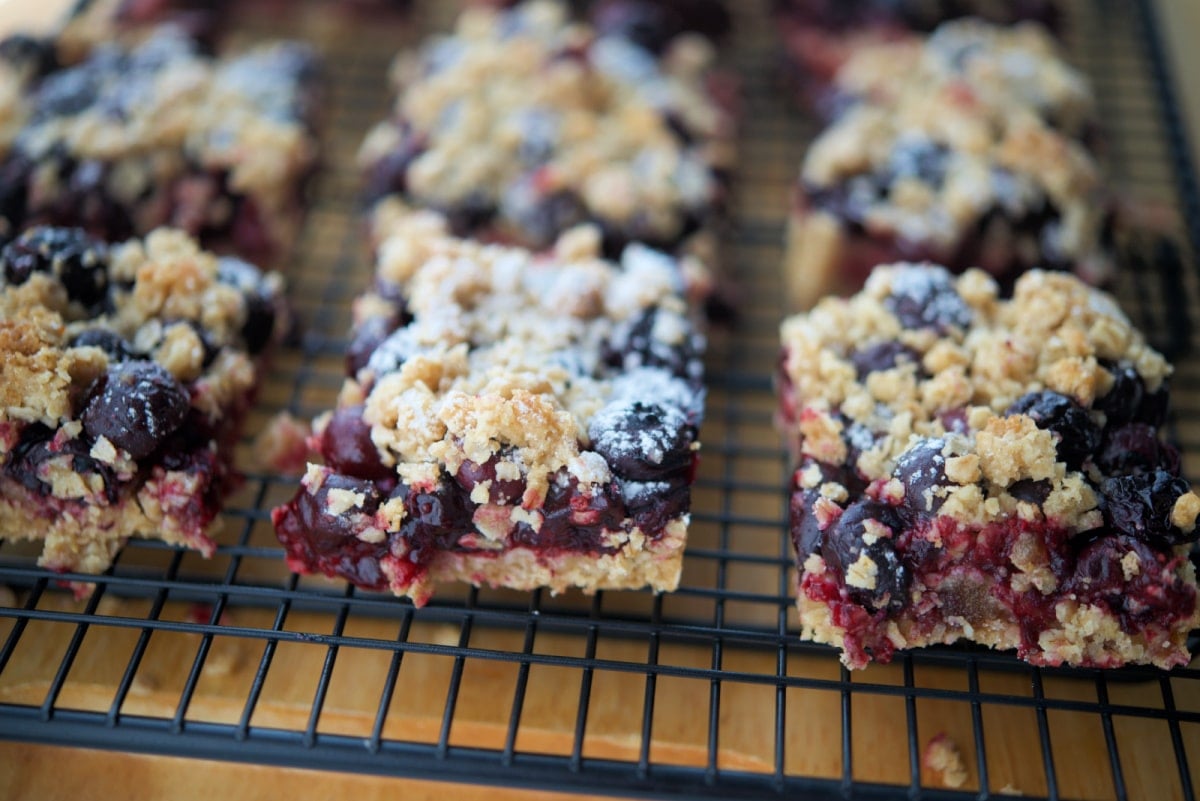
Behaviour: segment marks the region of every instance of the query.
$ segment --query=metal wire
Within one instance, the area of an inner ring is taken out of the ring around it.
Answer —
[[[851,675],[828,648],[799,641],[792,599],[793,570],[786,532],[788,462],[772,425],[777,326],[783,310],[777,270],[789,184],[814,125],[782,100],[765,2],[739,3],[734,60],[742,76],[747,115],[728,259],[742,277],[743,317],[734,332],[715,332],[710,350],[709,411],[683,586],[671,596],[601,592],[590,598],[447,589],[424,609],[338,583],[289,575],[269,528],[269,508],[294,492],[295,478],[253,468],[224,517],[228,528],[211,563],[159,542],[131,542],[105,576],[54,575],[38,569],[28,547],[0,545],[0,582],[17,590],[18,604],[0,610],[0,738],[343,771],[639,797],[988,799],[1017,788],[1026,798],[1135,797],[1143,793],[1145,745],[1127,731],[1159,731],[1169,795],[1193,799],[1192,756],[1200,745],[1200,671],[1036,669],[1007,655],[967,648],[930,649],[897,656],[896,665]],[[1180,212],[1178,259],[1132,252],[1116,288],[1121,301],[1156,344],[1178,360],[1172,433],[1183,446],[1188,475],[1200,475],[1200,375],[1192,358],[1200,233],[1200,194],[1150,1],[1080,0],[1072,15],[1071,50],[1097,84],[1108,135],[1104,155],[1117,186]],[[306,330],[295,350],[279,355],[251,429],[280,409],[309,417],[329,406],[338,388],[350,301],[369,276],[359,228],[353,151],[367,127],[387,112],[388,92],[382,78],[398,42],[426,24],[429,6],[403,31],[360,19],[328,41],[330,153],[289,280]],[[960,790],[944,788],[923,764],[924,748],[940,729],[953,726],[971,780]],[[1104,763],[1091,766],[1095,785],[1082,784],[1063,736],[1072,720],[1089,733]],[[57,589],[59,580],[94,581],[91,599],[77,604]],[[1022,775],[997,754],[1015,729],[1023,749]],[[482,702],[495,708],[486,728],[473,716],[484,680],[504,688]],[[358,708],[344,700],[347,669],[367,700]],[[546,699],[543,678],[569,676],[558,698]],[[758,752],[748,744],[747,718],[762,727]],[[811,744],[805,734],[823,726],[829,741]],[[231,646],[243,657],[232,669],[221,662]],[[829,759],[809,758],[818,744]]]

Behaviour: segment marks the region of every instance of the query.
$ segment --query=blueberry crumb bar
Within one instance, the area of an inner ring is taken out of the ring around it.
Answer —
[[[40,79],[10,89],[22,97],[0,164],[0,233],[9,238],[30,225],[79,226],[107,241],[118,241],[165,226],[178,227],[201,239],[204,246],[228,250],[259,264],[279,254],[295,236],[305,203],[304,186],[316,165],[316,57],[309,47],[295,42],[268,43],[219,60],[200,53],[195,42],[176,29],[165,26],[135,45],[106,41],[79,63],[51,71]]]
[[[0,539],[44,541],[39,564],[55,570],[97,574],[108,567],[122,544],[131,537],[155,538],[212,553],[210,533],[223,498],[234,477],[230,463],[236,432],[256,386],[256,361],[285,327],[281,279],[239,260],[206,253],[181,231],[161,228],[143,239],[107,246],[78,229],[34,227],[0,249]]]
[[[780,417],[797,461],[789,510],[798,571],[798,606],[803,637],[840,647],[844,664],[854,668],[890,660],[896,650],[964,640],[1007,650],[1034,664],[1110,667],[1142,662],[1166,668],[1188,663],[1187,634],[1200,623],[1194,568],[1189,560],[1200,500],[1181,475],[1179,453],[1162,439],[1171,367],[1142,338],[1110,297],[1067,274],[1031,270],[1017,281],[1012,300],[999,300],[997,283],[980,270],[954,277],[939,266],[902,264],[877,268],[862,292],[849,299],[831,298],[783,323]]]
[[[370,201],[395,195],[410,207],[435,209],[445,214],[455,234],[539,249],[549,247],[561,233],[578,224],[593,221],[602,230],[605,255],[615,259],[628,242],[639,242],[669,252],[711,258],[715,227],[721,222],[727,175],[733,160],[732,113],[713,69],[714,45],[700,34],[684,32],[656,44],[658,54],[626,35],[628,25],[616,19],[601,31],[571,19],[564,5],[538,0],[507,9],[475,8],[464,11],[453,34],[431,40],[418,52],[399,56],[392,71],[398,92],[392,115],[369,133],[359,151]]]
[[[1100,168],[1085,144],[1050,126],[1034,106],[1013,95],[999,103],[965,81],[916,86],[891,102],[863,103],[851,107],[812,142],[802,165],[789,227],[785,271],[791,308],[805,310],[825,294],[856,292],[875,265],[898,261],[934,261],[958,273],[977,265],[992,274],[1007,292],[1022,271],[1036,267],[1073,272],[1089,283],[1103,285],[1112,278],[1112,207]]]
[[[355,324],[337,408],[315,421],[312,443],[323,462],[310,464],[294,499],[272,511],[277,533],[296,572],[318,572],[425,603],[437,583],[454,581],[521,589],[675,589],[680,575],[704,397],[701,358],[704,342],[681,295],[682,277],[678,261],[641,245],[629,245],[617,263],[601,257],[601,234],[593,225],[571,229],[546,253],[455,238],[441,215],[424,211],[393,219],[392,234],[379,247],[375,287],[355,301]]]

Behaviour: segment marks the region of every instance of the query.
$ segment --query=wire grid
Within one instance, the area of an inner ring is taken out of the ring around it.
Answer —
[[[829,648],[799,642],[792,602],[793,571],[786,534],[788,464],[772,424],[780,299],[780,241],[796,164],[817,126],[784,103],[765,2],[739,3],[733,60],[744,80],[745,128],[727,260],[741,280],[743,317],[734,331],[713,333],[709,358],[709,410],[682,587],[668,597],[634,592],[560,595],[449,587],[424,609],[336,582],[287,573],[269,525],[269,509],[295,492],[295,478],[252,470],[225,515],[226,529],[213,560],[154,542],[131,542],[87,601],[75,601],[19,546],[0,547],[0,581],[16,591],[0,611],[0,738],[335,770],[643,797],[986,798],[1013,791],[1031,798],[1193,798],[1200,753],[1200,671],[1031,669],[1009,655],[969,649],[929,649],[850,675]],[[1187,474],[1200,475],[1200,365],[1187,357],[1196,292],[1193,257],[1200,235],[1195,178],[1148,3],[1091,0],[1074,7],[1071,52],[1094,79],[1108,136],[1105,153],[1116,184],[1163,208],[1183,247],[1181,264],[1132,262],[1119,281],[1118,296],[1154,342],[1178,357],[1173,433],[1184,448]],[[306,333],[298,347],[278,355],[249,427],[253,433],[280,409],[308,418],[332,405],[339,383],[350,300],[370,276],[357,209],[353,153],[364,131],[388,109],[382,77],[396,48],[447,19],[445,9],[428,3],[411,24],[332,18],[317,4],[285,21],[245,17],[245,30],[304,34],[325,48],[330,70],[328,162],[289,276]],[[945,733],[965,757],[966,785],[952,791],[922,762],[927,743]],[[254,464],[247,442],[241,464]]]

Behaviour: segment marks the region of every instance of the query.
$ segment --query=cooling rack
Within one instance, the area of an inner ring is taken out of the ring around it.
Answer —
[[[739,278],[742,316],[735,328],[712,334],[708,415],[682,587],[675,594],[600,593],[592,597],[447,588],[425,609],[328,580],[289,574],[270,528],[269,509],[293,493],[297,479],[256,469],[251,438],[241,448],[247,479],[224,515],[225,530],[212,560],[154,542],[131,542],[88,600],[76,601],[18,545],[0,546],[0,682],[0,738],[315,769],[638,797],[938,799],[1037,798],[1193,798],[1200,764],[1200,671],[1034,669],[1003,653],[931,648],[851,675],[830,649],[799,642],[790,591],[794,575],[785,535],[787,462],[772,424],[777,325],[781,317],[780,245],[792,178],[815,124],[785,103],[765,0],[738,2],[731,62],[742,75],[746,110],[727,259]],[[1069,49],[1095,82],[1107,133],[1103,154],[1117,187],[1178,244],[1176,256],[1131,248],[1116,288],[1123,305],[1156,344],[1176,358],[1173,429],[1190,476],[1200,477],[1200,364],[1192,356],[1200,197],[1150,1],[1082,0],[1072,8]],[[386,71],[392,53],[450,18],[444,3],[426,3],[411,19],[341,16],[318,3],[304,3],[282,19],[240,9],[242,34],[302,35],[322,47],[329,62],[327,161],[289,276],[303,332],[296,346],[277,355],[249,429],[251,435],[282,409],[306,418],[332,405],[340,380],[350,301],[369,276],[357,206],[353,153],[365,129],[387,111]],[[922,758],[934,738],[955,743],[968,777],[954,790]]]

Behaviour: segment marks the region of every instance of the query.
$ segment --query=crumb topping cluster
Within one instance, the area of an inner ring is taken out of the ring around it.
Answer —
[[[587,26],[570,22],[563,6],[548,2],[530,2],[508,11],[478,8],[464,12],[454,33],[433,41],[416,54],[399,56],[392,72],[399,91],[393,118],[373,128],[361,148],[360,161],[369,170],[402,159],[403,178],[389,189],[402,192],[414,205],[452,210],[467,205],[496,214],[498,224],[524,242],[543,247],[572,222],[596,219],[667,241],[683,234],[690,218],[708,211],[719,189],[712,168],[728,164],[728,118],[711,98],[704,79],[713,59],[712,45],[697,34],[677,35],[660,58],[618,35],[598,35]]]

